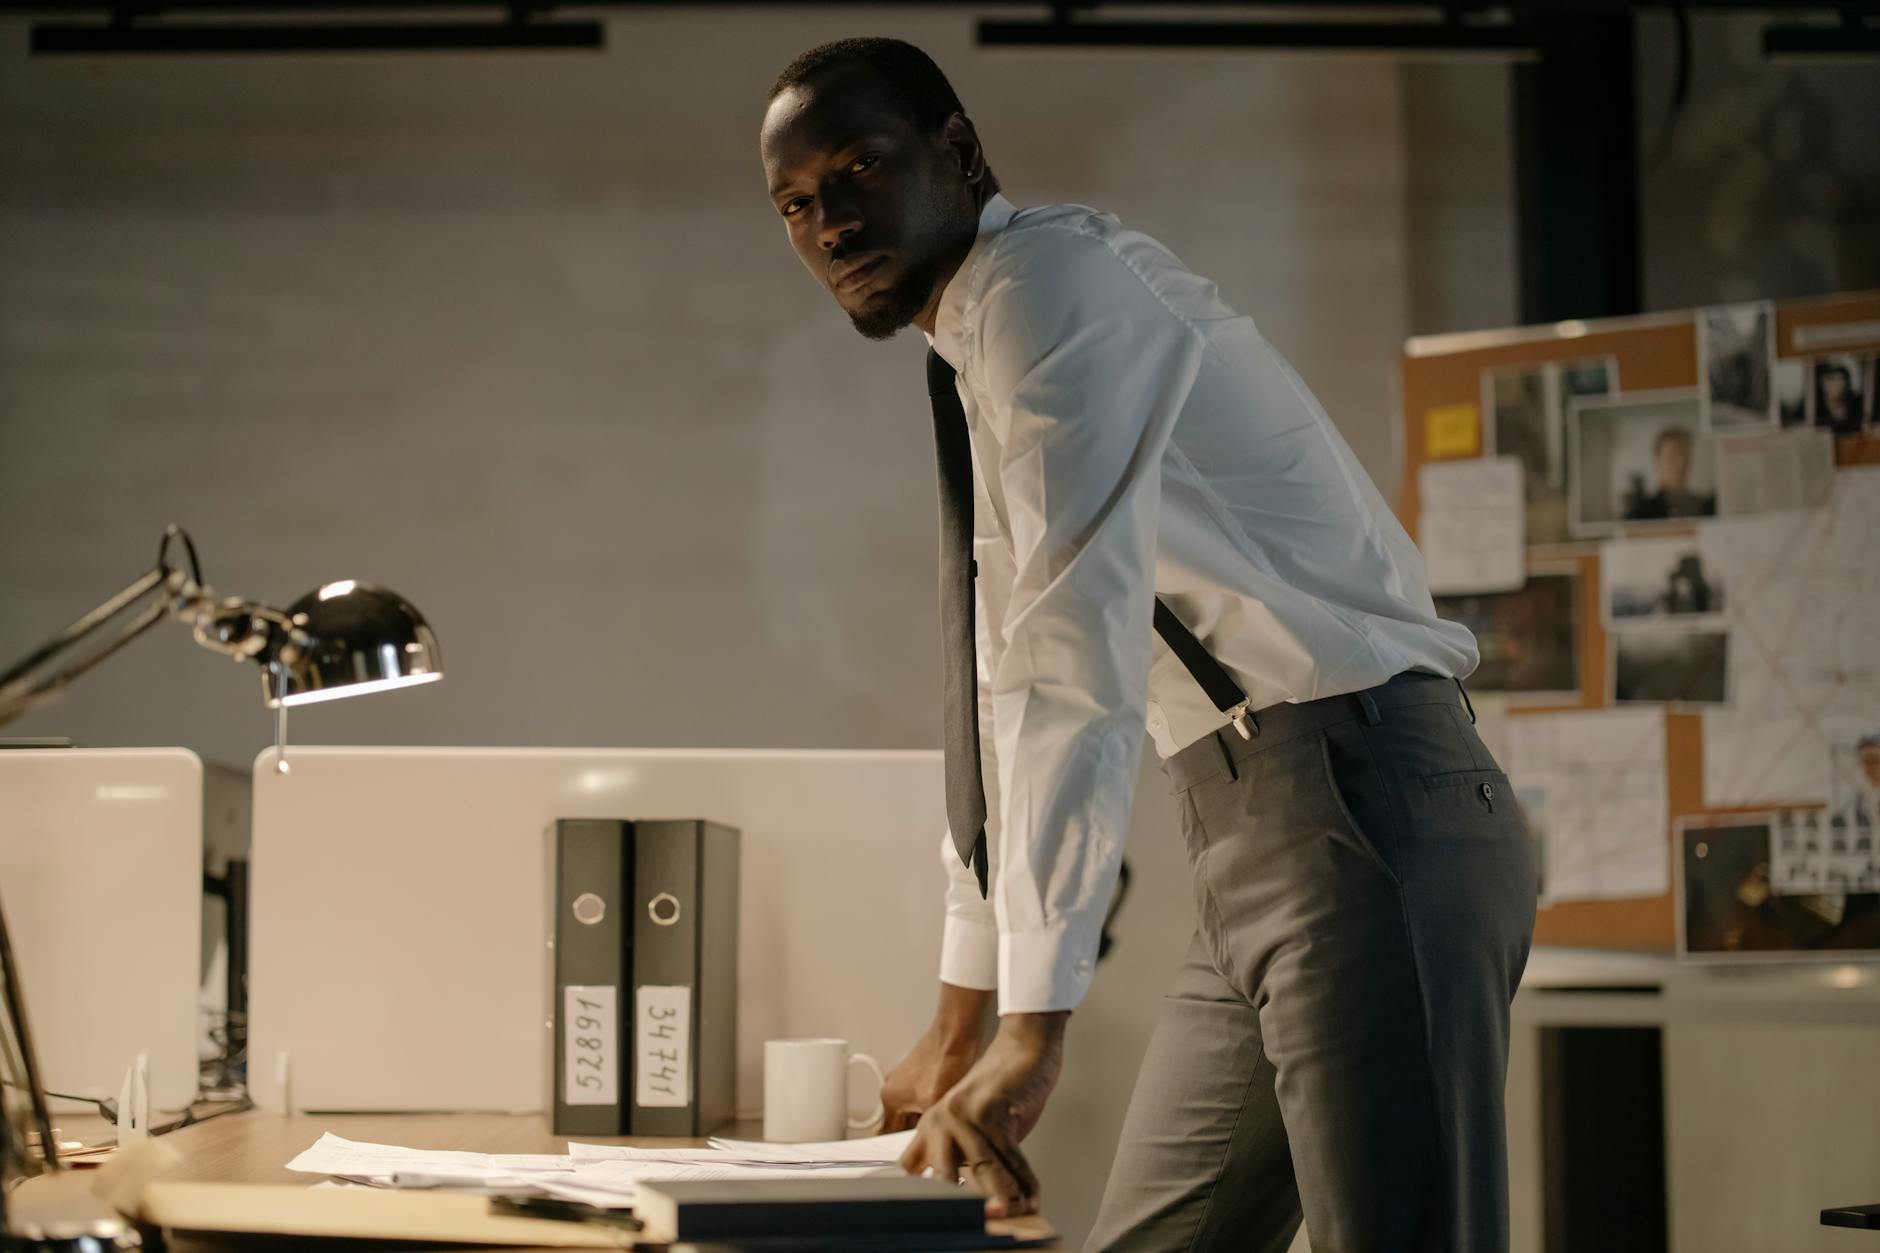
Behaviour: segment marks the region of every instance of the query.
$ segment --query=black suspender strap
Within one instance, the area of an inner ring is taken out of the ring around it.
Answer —
[[[1236,731],[1245,739],[1258,734],[1258,723],[1251,711],[1249,699],[1227,671],[1158,597],[1155,602],[1153,623],[1156,632],[1189,672],[1220,712],[1228,716]]]

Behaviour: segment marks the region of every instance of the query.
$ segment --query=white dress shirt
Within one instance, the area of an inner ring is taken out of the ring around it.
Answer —
[[[1309,389],[1252,324],[1160,244],[1094,209],[1065,204],[1020,210],[996,194],[984,205],[976,241],[941,296],[932,345],[955,369],[973,446],[979,714],[992,888],[989,902],[947,838],[942,851],[950,872],[941,977],[954,985],[999,990],[1000,1013],[1071,1010],[1087,992],[1127,830],[1145,725],[1165,758],[1227,722],[1151,627],[1157,594],[1241,684],[1254,709],[1366,689],[1409,669],[1466,677],[1478,660],[1470,632],[1435,615],[1420,555]]]

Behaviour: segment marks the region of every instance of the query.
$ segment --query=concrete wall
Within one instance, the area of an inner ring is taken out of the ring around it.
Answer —
[[[1411,330],[1418,336],[1512,326],[1519,318],[1511,72],[1506,62],[1456,59],[1408,62],[1404,66]]]
[[[357,576],[399,589],[432,618],[449,674],[441,685],[296,713],[291,734],[312,743],[937,747],[933,470],[919,336],[867,345],[798,266],[764,197],[754,147],[764,88],[791,53],[827,37],[874,30],[916,39],[953,74],[1014,200],[1095,202],[1167,241],[1291,356],[1381,483],[1393,484],[1389,377],[1409,317],[1401,71],[1388,62],[1181,54],[977,52],[964,13],[656,11],[615,20],[605,56],[25,61],[23,26],[0,23],[0,616],[0,657],[12,657],[143,570],[167,521],[191,527],[217,589],[285,604],[323,580]],[[1152,772],[1139,801],[1137,881],[1115,959],[1075,1022],[1070,1071],[1033,1145],[1059,1223],[1079,1239],[1092,1213],[1153,1008],[1192,925],[1189,891],[1167,796]],[[246,764],[269,735],[255,675],[197,648],[167,624],[8,734],[68,734],[89,745],[185,744],[212,760]]]
[[[1666,144],[1660,143],[1675,72],[1675,31],[1668,15],[1642,16],[1637,30],[1641,154],[1648,162],[1642,179],[1644,281],[1648,309],[1880,288],[1880,144],[1875,138],[1880,114],[1880,75],[1871,59],[1810,58],[1770,61],[1761,52],[1761,32],[1772,20],[1766,15],[1700,17],[1692,21],[1691,95]]]

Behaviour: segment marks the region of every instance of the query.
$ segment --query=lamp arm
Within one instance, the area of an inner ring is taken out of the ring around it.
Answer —
[[[308,635],[282,612],[262,604],[232,598],[218,601],[202,582],[194,542],[176,525],[165,530],[156,567],[70,624],[0,676],[0,727],[58,698],[71,683],[166,617],[176,617],[190,624],[197,643],[238,660],[260,660],[312,645]],[[75,652],[82,643],[93,638],[103,641],[91,651],[52,669],[57,660]],[[169,554],[173,540],[181,544],[187,556],[188,570],[172,565]],[[126,610],[155,594],[155,599],[119,622]]]
[[[171,613],[172,582],[180,584],[186,577],[179,572],[160,565],[73,622],[0,676],[0,726],[56,699],[72,682]],[[104,643],[93,651],[49,674],[38,673],[57,659],[72,652],[87,639],[102,636]],[[107,635],[101,635],[108,623],[160,587],[165,596],[147,605]]]

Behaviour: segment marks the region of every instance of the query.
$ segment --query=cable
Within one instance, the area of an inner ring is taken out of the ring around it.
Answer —
[[[1647,170],[1655,170],[1668,155],[1676,126],[1688,102],[1691,82],[1692,62],[1692,33],[1687,0],[1673,0],[1670,6],[1676,39],[1676,54],[1673,89],[1665,117],[1647,163]]]
[[[209,1099],[199,1093],[177,1118],[150,1128],[148,1133],[154,1137],[233,1114],[255,1109],[252,1099],[245,1093],[230,1101]],[[93,1106],[108,1123],[115,1127],[118,1120],[117,1102],[112,1098],[98,1098],[47,1090],[44,1095],[49,1098]],[[205,1114],[197,1114],[197,1106],[214,1105],[222,1107]],[[6,1086],[18,1088],[25,1086],[11,1080],[3,1080]]]
[[[199,587],[203,587],[203,582],[198,555],[193,540],[185,530],[176,524],[166,526],[159,548],[158,567],[167,574],[173,568],[168,561],[169,546],[173,540],[180,540],[185,549],[188,559],[190,580]]]

